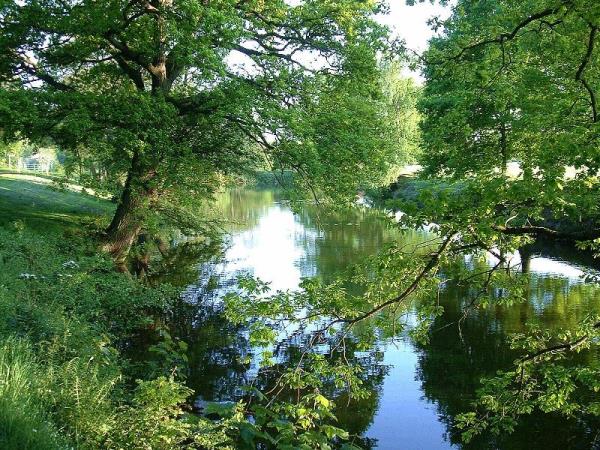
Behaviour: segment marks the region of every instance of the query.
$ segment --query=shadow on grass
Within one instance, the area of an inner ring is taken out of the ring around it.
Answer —
[[[100,199],[91,195],[66,189],[57,189],[49,180],[25,175],[5,174],[0,174],[0,227],[15,221],[22,221],[35,228],[49,226],[77,226],[84,222],[99,220],[107,220],[114,208],[114,204],[106,200]]]

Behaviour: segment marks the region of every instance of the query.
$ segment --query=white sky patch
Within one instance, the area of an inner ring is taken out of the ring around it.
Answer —
[[[451,13],[451,6],[442,6],[437,3],[432,4],[428,1],[410,6],[407,5],[405,0],[387,0],[390,7],[390,14],[377,16],[376,20],[380,23],[389,27],[392,32],[394,37],[402,38],[406,43],[407,48],[421,54],[427,49],[428,42],[435,34],[428,24],[429,20],[434,17],[438,17],[442,20],[447,19]],[[423,79],[419,73],[412,71],[406,70],[405,75],[413,78],[417,83],[422,83]]]
[[[428,24],[428,20],[434,17],[439,17],[443,20],[449,17],[451,10],[451,6],[442,6],[437,3],[432,5],[430,2],[420,3],[410,6],[406,5],[405,0],[389,0],[390,14],[377,16],[376,20],[380,23],[386,25],[392,29],[394,36],[400,37],[406,41],[407,47],[420,53],[427,49],[428,41],[435,34]]]
[[[387,0],[390,8],[390,14],[382,14],[375,17],[378,23],[388,26],[391,30],[393,37],[398,37],[404,40],[408,48],[420,54],[427,49],[429,39],[435,35],[427,22],[434,17],[438,17],[443,20],[449,17],[451,13],[451,6],[442,6],[437,3],[431,4],[428,0],[423,3],[418,3],[412,6],[406,5],[406,0]],[[239,74],[255,74],[258,70],[251,58],[233,50],[227,58],[227,63],[233,72]],[[322,67],[326,65],[324,60],[317,55],[304,52],[297,58],[300,63],[312,68]],[[423,83],[423,79],[418,72],[410,71],[406,69],[405,74],[419,83]],[[300,0],[287,0],[286,3],[293,6],[300,4]],[[249,48],[258,49],[258,45],[248,42],[243,45]]]
[[[529,272],[546,276],[558,276],[567,278],[573,281],[581,281],[585,273],[581,267],[569,262],[542,256],[533,256],[530,261]],[[516,252],[511,254],[506,255],[511,266],[518,269],[521,262],[520,254]],[[499,259],[488,253],[488,264],[495,265]]]

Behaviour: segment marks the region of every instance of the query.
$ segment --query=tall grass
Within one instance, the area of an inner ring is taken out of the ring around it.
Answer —
[[[37,450],[63,449],[67,447],[50,421],[45,410],[42,397],[43,393],[39,382],[43,377],[31,348],[27,342],[11,336],[0,344],[0,447],[4,450],[22,450],[26,449]]]

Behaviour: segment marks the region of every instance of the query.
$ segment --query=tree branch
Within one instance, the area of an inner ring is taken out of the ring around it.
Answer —
[[[143,78],[141,72],[138,70],[136,70],[132,67],[127,62],[122,56],[121,54],[115,54],[114,57],[115,60],[119,66],[128,77],[133,81],[139,91],[144,91],[145,87]]]
[[[591,59],[594,48],[598,27],[589,23],[590,29],[589,39],[588,41],[586,53],[576,74],[575,79],[580,82],[589,93],[592,112],[592,118],[594,123],[598,122],[597,103],[595,93],[589,83],[584,76],[585,70]]]
[[[54,88],[61,91],[75,91],[75,88],[60,81],[56,79],[49,74],[44,72],[38,67],[37,63],[30,58],[24,55],[17,55],[22,61],[21,67],[24,71],[42,81],[43,81]]]
[[[293,58],[292,54],[282,53],[274,51],[270,51],[264,52],[248,48],[241,45],[235,45],[232,49],[248,56],[254,60],[253,56],[259,58],[270,57],[274,57],[290,62],[291,64],[299,66],[303,70],[307,72],[313,73],[317,73],[318,71],[310,68]]]
[[[560,239],[574,241],[581,241],[592,240],[600,237],[600,230],[596,229],[581,231],[568,232],[555,230],[547,227],[539,226],[525,226],[517,227],[493,226],[492,228],[496,231],[509,235],[540,235],[550,237],[556,239]]]
[[[107,31],[103,36],[111,45],[111,46],[120,52],[121,57],[126,61],[132,62],[137,64],[142,68],[146,70],[151,74],[155,74],[153,72],[151,63],[143,58],[141,54],[131,49],[126,43],[119,40],[116,36],[114,30]]]
[[[512,31],[503,33],[494,38],[486,39],[467,46],[461,49],[461,51],[456,55],[450,58],[452,60],[460,60],[468,52],[477,48],[491,44],[502,44],[507,41],[514,39],[520,31],[528,25],[537,20],[556,14],[563,6],[572,4],[572,0],[563,0],[559,6],[549,8],[529,16],[517,24]]]
[[[573,341],[548,347],[531,354],[522,357],[519,361],[521,364],[525,362],[531,361],[543,355],[566,351],[572,351],[579,347],[585,343],[591,338],[590,334],[586,334],[581,337]],[[593,329],[600,329],[600,322],[593,325]]]
[[[354,324],[373,316],[387,307],[393,304],[401,302],[414,292],[424,278],[438,266],[441,255],[445,252],[457,233],[453,232],[446,237],[436,252],[431,255],[430,259],[423,269],[419,273],[412,282],[402,293],[395,297],[352,319],[339,319],[334,322],[342,322],[348,324]]]

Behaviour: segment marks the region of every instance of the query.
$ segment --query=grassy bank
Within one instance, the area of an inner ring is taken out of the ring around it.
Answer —
[[[182,404],[190,392],[172,377],[177,350],[156,339],[152,345],[161,349],[156,360],[133,364],[124,357],[123,351],[137,334],[157,330],[158,319],[169,310],[178,298],[178,292],[166,284],[153,288],[113,270],[112,261],[97,253],[93,227],[106,221],[113,207],[109,202],[73,191],[56,191],[45,179],[5,174],[0,176],[0,449],[129,448],[175,449],[206,424],[182,413]]]
[[[103,220],[114,210],[114,205],[108,201],[67,188],[58,189],[51,179],[35,176],[10,173],[0,173],[0,225],[5,226],[9,223],[18,220],[26,221],[30,227],[57,226],[61,227],[76,226],[81,223]]]

